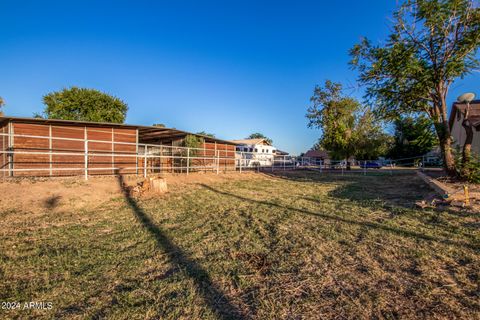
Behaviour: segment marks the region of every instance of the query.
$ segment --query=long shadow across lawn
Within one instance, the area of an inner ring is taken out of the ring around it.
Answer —
[[[171,263],[186,271],[188,276],[193,280],[199,292],[202,296],[208,307],[221,319],[243,319],[247,317],[234,305],[227,298],[213,282],[207,271],[202,268],[198,263],[193,260],[179,247],[168,238],[157,225],[153,222],[149,216],[137,203],[135,199],[133,199],[125,186],[123,176],[118,175],[118,182],[126,200],[136,217],[142,224],[145,229],[153,236],[156,241],[158,246],[167,253]]]
[[[331,220],[343,223],[365,227],[373,229],[381,230],[395,234],[399,236],[416,239],[427,240],[425,241],[435,242],[466,248],[473,250],[480,250],[480,246],[463,242],[458,242],[447,239],[440,239],[435,237],[412,231],[392,227],[378,223],[365,221],[359,221],[333,215],[301,209],[286,205],[281,205],[273,202],[251,199],[227,192],[219,190],[204,184],[199,184],[204,188],[217,193],[244,201],[256,203],[263,205],[270,206],[293,211],[303,214],[307,214],[324,219]]]
[[[378,171],[370,172],[365,176],[361,173],[357,172],[353,173],[348,171],[343,175],[339,172],[320,173],[317,171],[305,170],[269,172],[265,172],[266,175],[277,178],[294,181],[326,184],[331,183],[345,182],[341,187],[337,187],[328,193],[333,197],[353,201],[360,206],[377,209],[379,206],[391,211],[398,208],[402,208],[411,209],[416,207],[415,202],[419,200],[428,199],[432,199],[437,196],[426,183],[416,176],[415,171],[407,169],[403,170],[398,169],[391,174],[386,171]],[[460,212],[449,207],[433,208],[433,211],[447,213],[454,216],[461,217],[469,216],[468,212]],[[314,198],[303,198],[307,201],[319,202],[319,200]]]

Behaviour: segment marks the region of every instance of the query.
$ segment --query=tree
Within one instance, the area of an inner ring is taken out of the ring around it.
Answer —
[[[480,42],[480,11],[474,0],[407,0],[394,12],[394,23],[392,31],[384,46],[374,45],[365,38],[351,49],[351,65],[359,71],[359,82],[367,87],[366,98],[373,100],[377,113],[391,119],[410,112],[422,112],[428,115],[433,122],[443,155],[445,168],[449,175],[456,175],[456,170],[451,146],[452,142],[447,115],[447,94],[452,83],[458,78],[463,77],[479,66],[479,61],[476,55]]]
[[[215,138],[215,134],[204,132],[206,131],[201,131],[196,134],[206,136],[208,137]]]
[[[354,154],[355,147],[353,133],[355,122],[355,114],[361,108],[361,104],[353,98],[347,97],[342,94],[342,85],[327,80],[324,87],[316,86],[314,90],[314,94],[310,99],[311,105],[307,110],[306,116],[309,121],[308,126],[322,129],[322,135],[318,142],[317,146],[328,150],[333,158],[342,159],[347,159]]]
[[[152,126],[156,127],[165,128],[166,126],[162,123],[154,123]]]
[[[323,149],[328,150],[332,157],[338,159],[347,159],[353,156],[358,159],[377,159],[378,157],[387,153],[391,137],[385,134],[380,122],[376,119],[374,114],[370,109],[363,106],[360,102],[353,98],[343,95],[342,90],[342,85],[327,80],[324,87],[316,86],[314,93],[311,99],[312,105],[308,108],[306,116],[309,120],[308,126],[318,128],[322,130],[322,135],[318,142],[314,145],[314,149],[318,150]]]
[[[367,109],[361,114],[357,115],[356,124],[354,130],[354,137],[353,142],[355,147],[353,156],[357,159],[370,160],[377,159],[381,156],[387,155],[394,139],[389,135],[385,133],[383,128],[373,112],[369,109]]]
[[[274,143],[273,142],[272,139],[271,139],[267,137],[261,133],[252,133],[245,139],[264,139],[270,144]]]
[[[428,117],[422,114],[423,115],[414,116],[410,115],[397,118],[394,122],[394,143],[389,155],[393,158],[407,158],[420,156],[432,150],[434,146],[438,145],[438,139],[435,133],[432,122]]]
[[[100,122],[123,123],[125,119],[128,106],[122,100],[97,90],[73,87],[57,92],[53,92],[48,94],[43,97],[43,101],[46,106],[43,113],[45,118]]]

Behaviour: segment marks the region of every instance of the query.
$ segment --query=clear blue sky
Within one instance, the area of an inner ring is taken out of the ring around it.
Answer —
[[[18,1],[1,0],[0,5],[0,95],[8,102],[4,112],[10,115],[27,117],[43,109],[42,96],[49,92],[72,86],[95,88],[119,97],[130,105],[126,123],[151,125],[160,122],[172,127],[194,132],[204,130],[224,139],[243,138],[253,132],[261,132],[270,137],[279,148],[297,154],[310,148],[320,135],[319,131],[306,128],[305,114],[314,86],[330,79],[354,86],[356,75],[348,67],[348,49],[364,35],[375,41],[383,40],[388,30],[388,19],[397,1],[374,0],[358,1],[126,1]],[[477,73],[454,84],[450,97],[451,102],[460,92],[473,91],[480,95],[480,77]],[[353,95],[362,97],[362,90],[351,90]]]

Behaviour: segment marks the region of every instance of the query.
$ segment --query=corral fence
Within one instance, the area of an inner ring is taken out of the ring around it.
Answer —
[[[171,173],[211,172],[248,171],[305,170],[312,170],[320,172],[351,173],[361,173],[366,174],[377,169],[373,164],[379,160],[333,161],[324,161],[313,158],[255,152],[243,152],[231,150],[220,150],[209,148],[192,148],[177,146],[136,143],[117,141],[107,141],[59,137],[12,134],[0,133],[1,140],[0,157],[0,176],[7,177],[32,176],[77,176],[82,175],[86,178],[97,175],[132,174],[146,176],[150,174]],[[383,161],[382,169],[394,170],[399,165],[416,168],[425,163],[425,159],[421,157]],[[23,139],[20,147],[14,147],[14,139]]]
[[[361,174],[366,175],[372,173],[386,172],[392,174],[400,169],[421,170],[428,168],[441,168],[441,162],[437,161],[432,161],[423,156],[411,157],[407,158],[375,160],[321,160],[317,158],[294,156],[279,156],[277,155],[271,158],[271,161],[256,161],[250,160],[248,155],[243,157],[242,166],[237,165],[237,169],[242,170],[255,170],[265,172],[279,170],[309,170],[321,173],[329,173],[345,175],[346,174]]]

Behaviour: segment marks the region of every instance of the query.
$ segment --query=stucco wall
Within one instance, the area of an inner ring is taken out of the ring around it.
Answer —
[[[460,117],[456,117],[453,124],[451,133],[454,140],[454,146],[462,148],[465,141],[466,135],[465,129],[462,127],[463,115],[458,116]],[[474,129],[474,134],[472,146],[472,151],[478,154],[480,154],[480,132]]]

